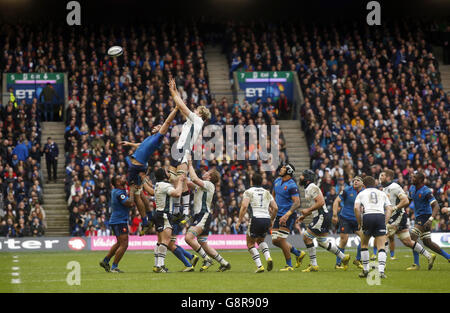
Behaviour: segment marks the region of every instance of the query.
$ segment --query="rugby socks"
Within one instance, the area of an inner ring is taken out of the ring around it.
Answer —
[[[338,256],[336,256],[336,265],[341,265],[341,258]],[[345,252],[345,248],[340,248],[339,246],[339,250],[344,254]]]
[[[417,242],[416,241],[413,247],[413,251],[415,251],[415,252],[423,255],[428,259],[432,258],[431,257],[431,254],[426,250],[424,249],[422,245],[421,245]]]
[[[393,258],[395,254],[395,250],[390,250],[390,254],[391,258]]]
[[[316,253],[316,249],[314,245],[315,244],[308,244],[310,245],[306,245],[308,252],[310,260],[311,265],[315,266],[319,265],[317,264]]]
[[[379,273],[384,273],[384,269],[385,270],[387,256],[385,251],[384,249],[380,249],[378,253],[378,267]]]
[[[298,250],[293,246],[291,246],[290,252],[297,256],[297,258],[300,254],[300,251]]]
[[[108,264],[109,264],[110,260],[110,258],[106,257],[105,257],[103,261]]]
[[[253,259],[255,263],[258,268],[262,266],[262,264],[258,250],[254,247],[248,249],[251,255],[252,255],[252,259]]]
[[[292,263],[291,258],[287,259],[286,260],[286,264],[290,267],[292,267]]]
[[[374,245],[373,249],[373,253],[376,257],[377,253],[377,249]]]
[[[194,255],[190,253],[180,246],[177,245],[177,248],[181,249],[180,250],[187,259],[192,260],[192,259],[194,256]]]
[[[190,212],[189,213],[189,208],[190,194],[188,189],[187,191],[183,192],[181,198],[181,202],[180,202],[182,207],[183,213],[183,215],[188,216]]]
[[[369,252],[367,248],[361,248],[361,255],[363,267],[364,272],[365,271],[369,271],[369,262],[370,256]]]
[[[142,226],[144,226],[144,227],[148,225],[148,215],[146,215],[146,216],[142,218]]]
[[[413,250],[414,264],[417,264],[415,265],[420,266],[419,257],[419,253]]]
[[[186,258],[181,249],[182,249],[181,247],[177,246],[177,247],[173,252],[173,253],[186,267],[190,267],[192,266],[191,264]]]
[[[155,266],[158,266],[159,256],[159,248],[160,244],[158,243],[157,243],[155,248],[154,250],[155,264],[154,262]]]
[[[213,258],[222,265],[226,266],[228,263],[219,253]]]
[[[270,254],[268,246],[266,242],[261,242],[263,243],[259,244],[259,247],[263,254],[266,260],[267,260],[271,257]]]
[[[330,243],[329,241],[328,246],[326,249],[337,256],[341,259],[343,259],[345,256],[341,250],[335,245],[331,242]]]
[[[450,254],[449,254],[445,251],[442,249],[440,249],[440,256],[441,254],[444,258],[449,259],[450,259]]]
[[[202,247],[201,247],[197,250],[196,251],[203,259],[207,259],[208,257],[206,253]]]
[[[117,263],[113,263],[111,269],[112,270],[118,267],[118,264]]]
[[[159,263],[158,267],[161,267],[165,265],[165,259],[167,251],[168,246],[162,243],[161,243],[159,247],[159,256],[158,263]]]
[[[360,261],[361,259],[361,245],[359,242],[357,249],[357,251],[356,260]]]

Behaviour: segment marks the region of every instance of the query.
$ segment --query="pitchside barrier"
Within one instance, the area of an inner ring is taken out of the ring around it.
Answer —
[[[116,241],[116,237],[110,236],[101,236],[97,237],[38,237],[10,238],[0,237],[0,252],[46,251],[103,251],[108,250]],[[247,249],[245,235],[212,235],[208,237],[208,244],[216,249],[227,249],[234,250]],[[128,250],[153,250],[157,241],[157,235],[152,235],[148,236],[130,236]],[[432,240],[443,248],[450,248],[450,232],[448,233],[432,233]],[[306,248],[301,235],[297,235],[289,236],[288,241],[297,248]],[[356,248],[359,243],[359,238],[351,235],[347,243],[347,248]],[[178,236],[177,240],[177,244],[187,249],[191,249],[184,240],[184,236]],[[331,235],[326,238],[338,244],[339,242],[339,235]],[[270,248],[276,248],[272,245],[270,236],[266,236],[266,241]],[[396,238],[396,244],[399,248],[403,246],[400,241]],[[368,245],[373,246],[373,237]]]

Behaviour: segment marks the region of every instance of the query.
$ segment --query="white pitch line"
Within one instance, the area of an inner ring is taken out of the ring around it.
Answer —
[[[12,267],[12,269],[11,267],[12,271],[19,271],[20,269],[20,267]]]
[[[11,275],[17,277],[20,275],[18,272],[12,272]]]
[[[11,282],[13,284],[20,284],[21,282],[21,280],[19,279],[12,279]]]

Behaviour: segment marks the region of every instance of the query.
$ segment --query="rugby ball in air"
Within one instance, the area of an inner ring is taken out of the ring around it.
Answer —
[[[116,57],[121,55],[123,54],[123,50],[122,47],[118,46],[113,46],[108,49],[108,55],[112,57]]]

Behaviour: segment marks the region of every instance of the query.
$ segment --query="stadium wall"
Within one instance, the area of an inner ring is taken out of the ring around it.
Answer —
[[[50,237],[0,238],[0,252],[15,252],[38,251],[103,251],[108,250],[116,241],[116,237],[110,236],[106,237]],[[213,247],[217,249],[242,250],[246,250],[246,235],[212,235],[208,237],[208,243]],[[129,236],[129,250],[153,250],[157,241],[157,235],[149,236]],[[432,240],[442,248],[450,248],[450,233],[432,233]],[[302,249],[306,248],[300,235],[288,236],[288,241],[296,247]],[[347,244],[347,248],[356,248],[359,243],[359,238],[356,236],[350,236]],[[187,249],[192,249],[184,242],[184,236],[178,236],[177,240],[177,244]],[[331,235],[326,237],[337,244],[339,241],[339,235]],[[276,247],[272,245],[270,236],[266,236],[266,241],[271,249]],[[395,242],[398,247],[404,247],[396,237]],[[373,246],[373,237],[368,245]]]

